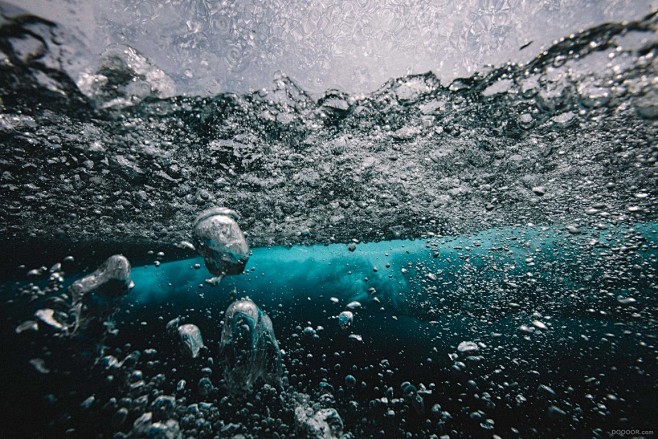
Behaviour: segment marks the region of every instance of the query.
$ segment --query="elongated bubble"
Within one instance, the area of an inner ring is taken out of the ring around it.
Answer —
[[[72,303],[71,309],[75,319],[74,332],[81,327],[86,327],[91,321],[96,320],[101,323],[115,312],[120,298],[126,294],[133,288],[134,284],[130,278],[131,266],[127,258],[121,255],[112,255],[92,273],[76,281],[69,287]]]
[[[275,337],[271,320],[254,302],[247,298],[233,302],[227,309],[220,343],[220,356],[224,364],[224,376],[229,390],[233,393],[248,392],[256,382],[261,381],[271,384],[279,384],[282,371],[282,359],[278,343]]]
[[[127,258],[121,255],[113,255],[100,265],[97,270],[73,283],[69,288],[74,304],[81,301],[92,292],[108,297],[118,297],[127,293],[133,286],[130,276],[131,270],[131,265]]]

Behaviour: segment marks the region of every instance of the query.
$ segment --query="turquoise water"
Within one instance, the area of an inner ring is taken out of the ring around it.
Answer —
[[[23,389],[21,399],[53,414],[68,404],[70,416],[87,416],[88,424],[75,426],[77,435],[117,428],[103,420],[106,409],[94,401],[89,409],[78,407],[83,400],[151,395],[170,392],[189,401],[209,401],[195,382],[203,377],[199,370],[210,365],[213,378],[221,377],[221,356],[217,356],[224,311],[233,300],[248,296],[271,318],[286,370],[283,381],[287,396],[270,408],[293,424],[291,410],[305,398],[319,398],[336,410],[355,437],[375,435],[384,427],[388,438],[405,433],[421,437],[436,431],[478,436],[493,431],[524,435],[536,429],[565,437],[632,424],[648,430],[657,416],[653,377],[658,369],[654,350],[658,330],[655,279],[658,240],[656,223],[637,223],[633,227],[609,225],[605,230],[584,229],[574,235],[565,227],[499,228],[471,235],[365,243],[261,248],[254,248],[243,275],[227,276],[215,287],[205,282],[209,275],[200,258],[158,263],[133,267],[131,278],[135,284],[112,319],[117,332],[104,340],[105,352],[120,359],[131,352],[141,352],[135,365],[126,370],[128,383],[136,368],[148,384],[137,390],[110,382],[100,386],[97,379],[109,373],[100,365],[53,382],[48,379],[62,368],[91,361],[84,352],[97,346],[84,336],[65,342],[44,334],[31,336],[14,361],[37,354],[50,371],[37,375],[38,394],[54,392],[71,379],[77,382],[74,392],[57,393],[58,405],[52,406]],[[164,327],[175,317],[199,327],[207,348],[198,359],[186,359]],[[216,402],[225,424],[236,423],[238,431],[259,431],[259,397],[248,393],[239,400],[255,403],[247,412],[232,412],[227,399]],[[13,304],[9,309],[11,326],[44,303],[39,299],[28,305]],[[404,382],[410,382],[422,397],[420,405],[404,398]],[[350,328],[341,329],[337,316],[349,308],[354,316]],[[14,371],[17,380],[8,386],[11,391],[36,377]],[[73,352],[71,359],[60,358],[61,352]],[[184,390],[177,387],[182,379],[188,383]],[[366,410],[371,419],[361,419]]]
[[[571,289],[592,286],[616,266],[606,266],[605,260],[614,256],[610,248],[624,246],[626,234],[632,233],[640,242],[656,243],[656,225],[651,223],[617,227],[600,231],[590,230],[581,235],[571,235],[568,230],[550,227],[500,228],[465,236],[361,243],[351,252],[346,244],[334,244],[323,246],[306,246],[254,248],[243,275],[225,277],[217,289],[204,283],[209,277],[201,258],[137,267],[133,271],[132,278],[137,285],[130,297],[140,303],[158,303],[187,295],[197,294],[213,296],[228,294],[247,295],[270,306],[304,300],[338,299],[337,307],[355,300],[369,302],[376,296],[391,311],[428,319],[431,313],[410,305],[409,300],[420,300],[433,294],[440,288],[443,295],[459,293],[471,298],[478,292],[480,302],[495,298],[496,291],[515,280],[525,284],[530,273],[546,283],[560,275],[559,286]],[[637,255],[640,273],[651,263],[656,249],[648,249]],[[629,286],[620,281],[618,293],[628,290]],[[375,288],[376,294],[368,294],[368,288]],[[559,301],[559,297],[552,296],[552,300]]]

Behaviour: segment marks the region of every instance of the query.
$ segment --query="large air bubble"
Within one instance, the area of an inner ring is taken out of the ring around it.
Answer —
[[[236,221],[239,217],[235,211],[225,208],[212,208],[201,213],[196,219],[194,224],[193,237],[195,248],[204,259],[208,270],[216,276],[220,277],[227,274],[241,274],[249,258],[249,246]]]
[[[282,358],[278,343],[275,337],[271,320],[254,302],[247,298],[233,302],[227,309],[220,343],[220,358],[224,363],[224,376],[227,386],[232,393],[237,394],[251,391],[254,384],[260,381],[274,385],[279,385],[282,372]]]
[[[134,284],[130,278],[131,266],[127,258],[121,255],[113,255],[100,265],[97,270],[73,283],[69,288],[72,301],[72,313],[75,317],[75,322],[73,332],[86,327],[93,321],[100,322],[106,328],[110,330],[111,326],[104,321],[116,311],[121,298],[133,288]]]
[[[127,258],[121,255],[115,255],[110,257],[92,273],[80,279],[72,284],[69,288],[74,304],[81,302],[92,293],[105,297],[118,297],[127,293],[134,286],[130,278],[131,266]]]

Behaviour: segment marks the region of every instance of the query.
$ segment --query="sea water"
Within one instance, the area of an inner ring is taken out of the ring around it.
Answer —
[[[393,79],[375,92],[358,97],[332,89],[316,100],[283,74],[269,88],[252,93],[167,97],[161,93],[168,83],[157,68],[129,47],[109,51],[99,67],[77,82],[61,69],[62,48],[75,47],[58,26],[36,16],[3,16],[0,134],[2,141],[2,323],[2,437],[228,437],[232,438],[507,437],[610,437],[623,434],[652,435],[658,418],[656,271],[658,267],[655,14],[629,23],[609,23],[566,37],[525,65],[507,65],[444,85],[431,73]],[[214,279],[192,245],[195,216],[211,207],[230,208],[252,247],[243,272]]]

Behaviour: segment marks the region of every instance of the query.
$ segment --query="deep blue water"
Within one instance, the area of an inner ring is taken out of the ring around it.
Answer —
[[[649,430],[658,416],[655,386],[657,337],[655,284],[657,229],[655,222],[573,235],[565,229],[533,227],[495,229],[468,236],[356,244],[354,252],[344,245],[255,248],[243,275],[226,276],[217,287],[204,284],[208,274],[200,258],[134,267],[131,277],[135,283],[114,318],[119,334],[103,339],[107,351],[120,358],[135,350],[143,353],[133,368],[142,370],[145,381],[164,373],[159,391],[185,397],[186,404],[221,399],[222,391],[210,398],[200,395],[194,385],[209,356],[217,362],[223,312],[234,299],[248,296],[270,315],[284,358],[288,390],[320,398],[326,393],[354,436],[399,437],[407,432],[417,438],[439,433],[459,437],[497,435],[504,437],[578,436],[631,426]],[[43,328],[39,333],[14,335],[3,339],[4,352],[16,352],[4,362],[5,373],[12,376],[5,389],[16,396],[4,410],[23,422],[37,409],[47,414],[34,424],[12,425],[19,431],[51,431],[56,436],[71,427],[73,436],[109,431],[106,400],[140,394],[118,381],[102,382],[109,373],[93,363],[98,341],[83,337],[61,340]],[[209,352],[194,361],[181,354],[164,326],[175,317],[199,327]],[[9,332],[43,303],[16,299],[6,306],[5,332]],[[406,381],[429,391],[423,394],[424,410],[420,413],[402,399],[401,384]],[[237,422],[253,434],[255,421],[238,410],[230,411],[224,404],[221,415],[225,423]],[[361,304],[348,331],[340,328],[336,316],[355,300]],[[26,365],[31,358],[41,358],[50,372],[45,375]],[[477,351],[460,353],[457,346],[465,340],[480,344]],[[80,409],[79,404],[92,394],[96,398],[90,408]],[[190,383],[185,391],[174,390],[181,378]],[[347,386],[345,376],[355,376],[356,386]],[[628,269],[620,275],[616,265],[622,260]],[[530,333],[533,320],[546,326]],[[636,249],[621,248],[632,237]],[[53,395],[58,403],[44,403],[45,395]],[[18,285],[4,285],[5,296]],[[430,412],[435,403],[442,408],[437,414]],[[213,379],[220,379],[221,372],[213,368]],[[350,338],[351,333],[361,335],[362,342]],[[279,416],[291,416],[282,406]]]

